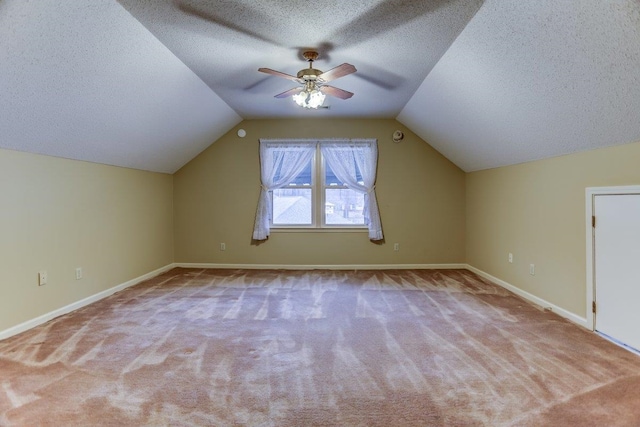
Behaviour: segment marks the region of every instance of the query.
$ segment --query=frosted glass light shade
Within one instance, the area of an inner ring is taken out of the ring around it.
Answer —
[[[306,89],[292,97],[295,103],[300,106],[306,108],[311,108],[316,109],[322,105],[324,101],[326,96],[321,91],[315,88],[310,92],[306,90]]]

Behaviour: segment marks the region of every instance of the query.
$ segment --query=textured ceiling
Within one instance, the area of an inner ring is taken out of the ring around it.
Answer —
[[[481,6],[481,0],[366,0],[352,1],[316,0],[312,3],[296,1],[217,0],[213,1],[167,0],[118,0],[124,7],[221,97],[229,105],[244,118],[305,117],[396,117],[426,76]],[[325,71],[345,62],[355,65],[359,72],[335,81],[330,84],[355,93],[354,97],[346,101],[328,97],[325,103],[330,109],[311,111],[297,107],[290,99],[277,99],[272,96],[296,86],[294,82],[256,72],[261,66],[294,75],[307,64],[300,53],[309,48],[318,49],[321,54],[313,66]]]
[[[428,0],[294,1],[270,0],[75,0],[69,3],[56,0],[0,0],[0,147],[161,172],[174,172],[244,118],[295,117],[395,117],[467,172],[627,142],[640,141],[640,0]],[[293,74],[305,66],[300,53],[308,48],[317,48],[321,55],[314,66],[325,71],[347,61],[359,71],[331,83],[356,94],[350,100],[327,99],[328,109],[306,110],[272,96],[293,87],[296,83],[257,72],[261,66]]]
[[[191,159],[242,119],[212,91],[187,67],[115,1],[1,0],[0,5],[0,147],[5,148],[147,170],[172,173]]]
[[[488,0],[424,81],[397,118],[465,171],[471,171],[518,163],[611,145],[640,141],[640,0],[552,0],[520,1]]]

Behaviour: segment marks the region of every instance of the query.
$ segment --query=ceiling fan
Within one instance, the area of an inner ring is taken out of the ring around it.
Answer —
[[[305,51],[302,56],[309,62],[309,67],[301,70],[294,76],[267,68],[259,68],[258,71],[291,80],[302,85],[291,89],[274,96],[277,98],[285,98],[291,96],[296,103],[301,106],[307,108],[319,108],[323,103],[326,95],[328,95],[342,99],[348,99],[352,97],[354,93],[325,84],[336,79],[353,73],[357,71],[353,65],[346,63],[340,65],[325,72],[313,68],[313,62],[318,58],[318,52],[314,51]]]

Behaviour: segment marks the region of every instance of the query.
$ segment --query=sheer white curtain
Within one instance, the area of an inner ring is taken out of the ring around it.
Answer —
[[[299,142],[271,140],[260,140],[261,183],[262,187],[259,199],[256,215],[253,236],[253,240],[266,240],[270,233],[270,217],[272,213],[271,199],[269,191],[286,186],[303,170],[315,153],[317,142]]]
[[[364,193],[364,215],[365,223],[368,227],[370,240],[382,240],[383,236],[381,223],[375,190],[377,163],[378,154],[376,140],[350,140],[345,142],[334,141],[322,141],[320,146],[323,157],[338,179],[344,183],[350,189]],[[362,183],[357,181],[356,166],[361,171]]]

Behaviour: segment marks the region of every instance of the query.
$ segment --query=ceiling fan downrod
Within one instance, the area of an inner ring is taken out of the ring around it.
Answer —
[[[313,63],[317,58],[319,54],[315,51],[307,51],[303,53],[303,57],[309,62],[309,68],[301,70],[297,74],[297,78],[303,80],[304,82],[315,81],[319,75],[323,74],[323,71],[313,68]]]

